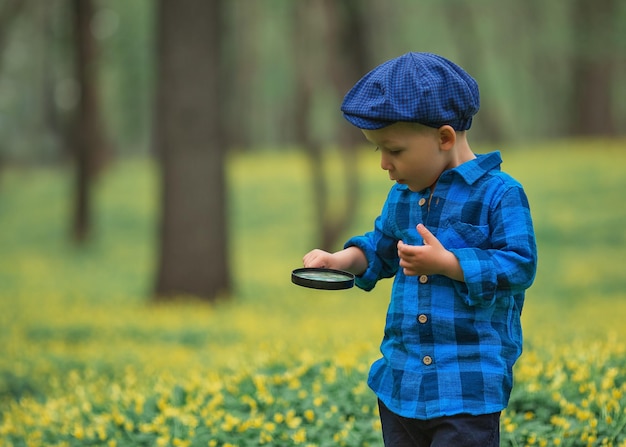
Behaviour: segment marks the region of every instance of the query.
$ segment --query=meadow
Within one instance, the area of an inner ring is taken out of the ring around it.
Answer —
[[[228,165],[230,216],[231,267],[235,283],[233,294],[211,305],[189,298],[170,303],[150,304],[149,297],[154,279],[158,182],[155,163],[144,159],[120,160],[97,182],[94,238],[85,248],[72,245],[68,236],[72,175],[68,167],[9,167],[0,174],[0,446],[176,446],[382,446],[375,398],[365,384],[369,364],[377,358],[391,282],[380,283],[373,291],[316,291],[291,285],[289,275],[314,243],[315,227],[308,164],[298,151],[233,154]],[[534,285],[528,292],[523,315],[525,350],[515,370],[516,383],[509,408],[502,415],[502,446],[626,446],[626,276],[623,270],[626,251],[626,210],[622,193],[626,188],[626,141],[555,141],[503,150],[503,168],[524,183],[531,205],[539,244],[539,271]],[[349,234],[367,231],[380,210],[390,184],[378,166],[377,153],[364,148],[358,168],[362,174],[362,202]],[[339,174],[331,156],[328,166],[328,179]],[[492,150],[473,146],[478,153]]]

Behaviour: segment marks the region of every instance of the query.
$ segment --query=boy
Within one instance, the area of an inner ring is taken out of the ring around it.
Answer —
[[[527,199],[521,185],[500,170],[500,152],[474,155],[465,136],[480,105],[477,82],[458,66],[439,56],[426,53],[409,53],[380,65],[362,78],[347,94],[342,105],[343,114],[380,151],[381,165],[394,183],[372,231],[350,239],[336,254],[314,249],[303,257],[304,267],[324,267],[350,271],[357,275],[356,285],[369,292],[381,278],[395,277],[381,348],[382,357],[371,366],[368,383],[378,397],[385,446],[489,447],[499,445],[499,413],[506,407],[512,386],[512,366],[523,350],[520,317],[526,289],[533,283],[537,262],[535,239]]]

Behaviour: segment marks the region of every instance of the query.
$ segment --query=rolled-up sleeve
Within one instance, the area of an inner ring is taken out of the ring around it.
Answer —
[[[466,296],[466,304],[484,307],[492,305],[498,297],[506,297],[523,293],[532,283],[536,274],[537,260],[536,242],[527,198],[522,188],[513,186],[507,189],[493,210],[490,224],[491,232],[491,245],[490,249],[466,248],[458,248],[450,250],[458,259],[464,274],[465,282],[456,284],[459,293]]]
[[[355,282],[358,287],[366,291],[372,290],[380,279],[392,277],[397,273],[399,262],[399,258],[397,252],[397,240],[385,228],[385,221],[387,218],[387,207],[385,206],[381,215],[376,219],[374,230],[363,235],[353,237],[346,242],[344,248],[355,246],[361,249],[367,258],[368,263],[368,267],[363,274],[355,278]]]

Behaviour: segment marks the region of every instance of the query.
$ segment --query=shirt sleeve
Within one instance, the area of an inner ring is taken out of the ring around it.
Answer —
[[[459,248],[450,250],[458,259],[464,274],[465,282],[455,282],[455,286],[460,294],[464,295],[468,305],[487,307],[491,305],[500,297],[506,297],[522,293],[532,284],[536,273],[537,253],[535,237],[527,198],[521,186],[513,186],[506,190],[493,211],[490,225],[491,229],[490,233],[491,243],[489,249],[467,248]]]
[[[346,242],[344,248],[355,246],[361,249],[364,253],[368,262],[368,267],[363,274],[355,278],[355,282],[358,287],[366,291],[372,290],[380,279],[392,277],[396,274],[399,264],[399,258],[397,252],[397,241],[390,230],[386,228],[387,212],[388,207],[386,202],[381,215],[375,220],[374,230],[363,235],[353,237]]]

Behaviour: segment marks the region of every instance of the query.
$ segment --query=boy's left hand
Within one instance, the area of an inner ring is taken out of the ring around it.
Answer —
[[[424,246],[414,246],[406,244],[402,241],[398,242],[397,247],[400,260],[399,265],[403,270],[405,275],[410,276],[440,274],[444,275],[456,280],[463,281],[463,273],[457,258],[441,244],[437,238],[422,224],[418,224],[416,228],[418,232],[422,237],[424,241]]]

